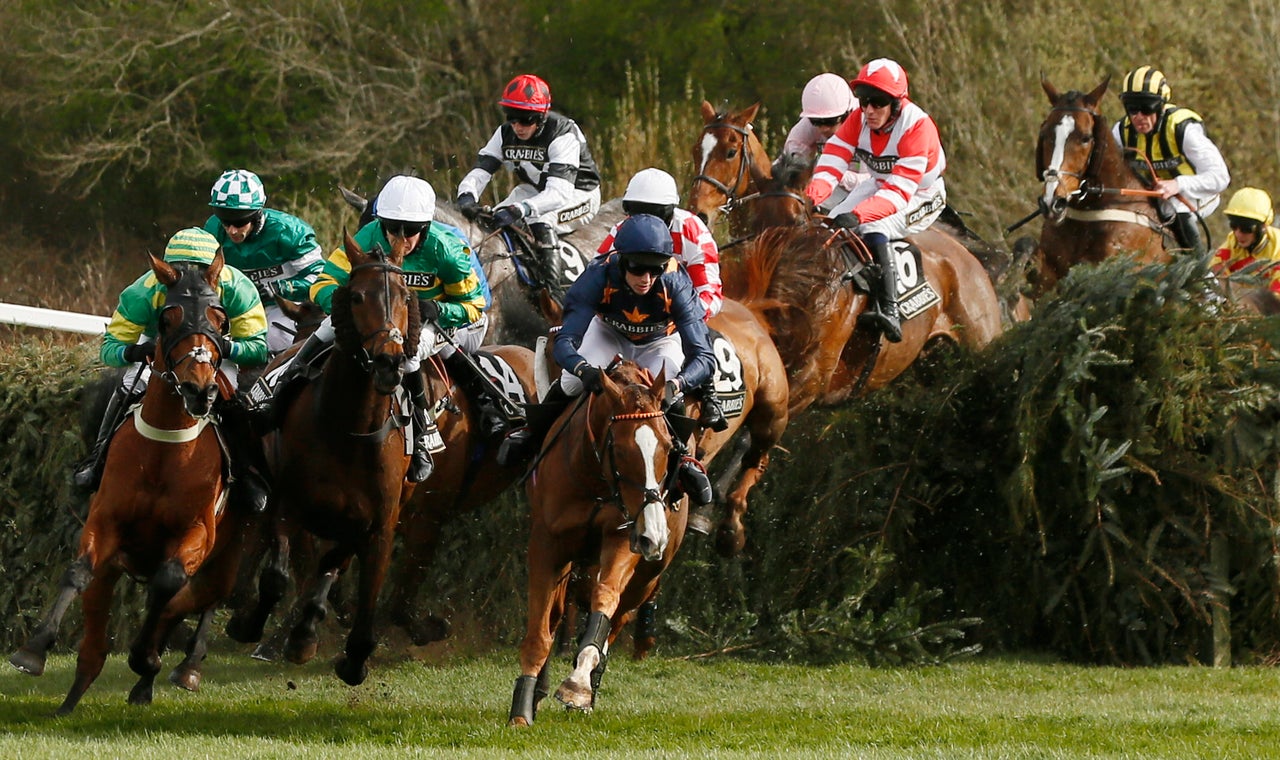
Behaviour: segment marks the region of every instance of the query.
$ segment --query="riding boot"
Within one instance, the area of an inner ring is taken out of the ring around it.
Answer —
[[[534,237],[539,271],[538,279],[550,292],[553,297],[559,302],[563,300],[562,281],[562,262],[559,252],[559,246],[555,230],[551,225],[541,222],[530,222],[528,226],[531,233]]]
[[[485,382],[477,374],[477,369],[470,364],[459,348],[443,361],[450,376],[459,386],[478,411],[478,423],[481,433],[488,438],[499,439],[505,435],[509,428],[509,420]]]
[[[123,420],[125,413],[136,399],[135,395],[117,384],[108,402],[97,435],[96,440],[89,454],[76,469],[72,477],[73,486],[88,493],[96,490],[101,480],[108,443]]]
[[[880,287],[876,298],[878,306],[877,310],[866,312],[859,317],[859,322],[876,326],[890,342],[900,342],[902,338],[897,296],[897,284],[896,267],[888,241],[881,236],[870,236],[865,241],[880,271]]]
[[[1208,252],[1200,231],[1199,221],[1197,215],[1192,213],[1177,213],[1172,222],[1172,230],[1179,246],[1187,253],[1197,257],[1203,256]]]
[[[420,370],[406,373],[402,380],[402,385],[410,397],[413,408],[414,448],[409,469],[406,474],[406,480],[413,483],[419,483],[428,479],[434,471],[432,448],[443,451],[443,442],[436,424],[428,415],[430,404],[425,393],[425,379]]]
[[[678,439],[674,439],[671,454],[671,462],[669,466],[675,469],[680,490],[687,495],[695,506],[704,506],[714,502],[714,494],[711,482],[705,468],[699,460],[690,454],[686,445]]]
[[[331,344],[313,333],[301,345],[276,383],[272,395],[261,399],[248,409],[249,415],[255,431],[262,435],[278,428],[290,397],[315,361],[327,351]],[[264,384],[259,384],[257,388],[264,388]]]
[[[497,456],[497,462],[505,468],[525,463],[540,447],[543,439],[555,421],[572,400],[563,390],[558,381],[550,387],[546,396],[540,403],[526,405],[526,424],[509,432],[500,446]]]
[[[230,454],[230,465],[232,480],[231,493],[234,503],[244,506],[252,513],[260,513],[266,510],[271,490],[268,467],[260,438],[251,426],[248,412],[239,398],[221,404],[219,409],[220,425],[225,437]]]
[[[702,427],[711,429],[715,432],[722,432],[728,428],[729,424],[714,388],[713,380],[709,380],[698,389],[698,396],[701,401],[701,411],[699,423]]]

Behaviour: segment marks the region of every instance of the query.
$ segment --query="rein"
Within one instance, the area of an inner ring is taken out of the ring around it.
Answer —
[[[597,473],[600,479],[611,492],[607,500],[612,502],[623,516],[625,522],[617,528],[621,531],[630,528],[636,520],[628,513],[621,494],[621,486],[626,483],[639,486],[643,493],[645,502],[658,501],[666,503],[666,494],[656,489],[646,488],[641,484],[623,477],[615,463],[613,425],[618,422],[640,421],[665,417],[664,411],[654,411],[625,413],[610,416],[606,428],[606,433],[603,445],[598,445],[593,431],[588,424],[588,439],[598,464],[604,466],[606,462],[600,451],[604,451],[608,459],[607,463],[613,479],[612,485],[602,474]],[[598,499],[597,504],[606,500]]]
[[[712,130],[723,128],[738,132],[743,138],[743,145],[741,150],[737,175],[732,188],[713,177],[700,173],[693,178],[692,183],[700,181],[707,183],[726,196],[726,203],[720,207],[723,213],[729,213],[744,200],[737,198],[737,188],[744,184],[743,180],[747,176],[749,153],[748,147],[752,134],[751,130],[731,123],[718,121],[704,125],[703,133],[708,133]]]

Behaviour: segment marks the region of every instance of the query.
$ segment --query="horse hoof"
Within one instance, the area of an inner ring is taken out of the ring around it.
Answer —
[[[515,728],[526,728],[531,726],[531,723],[527,721],[524,717],[513,717],[508,722],[507,726]]]
[[[281,656],[279,648],[270,642],[261,642],[249,656],[253,659],[266,662],[275,662],[279,660]]]
[[[700,511],[696,511],[688,516],[686,527],[686,531],[692,533],[706,536],[711,534],[713,529],[713,523],[710,517]]]
[[[451,627],[447,620],[434,616],[428,616],[424,621],[406,626],[411,640],[415,646],[423,646],[447,639],[451,634]]]
[[[9,661],[15,668],[22,672],[32,676],[38,676],[42,675],[45,669],[46,657],[28,649],[21,648],[11,656]]]
[[[355,666],[349,658],[341,655],[335,663],[335,672],[341,680],[351,686],[357,686],[363,683],[367,677],[367,667],[362,663]]]
[[[177,668],[170,673],[169,681],[177,687],[189,692],[198,692],[201,680],[201,676],[200,672],[192,669],[184,668]]]
[[[153,693],[152,684],[139,682],[132,689],[128,697],[128,703],[132,705],[144,706],[151,705],[153,698]]]
[[[567,709],[587,713],[592,712],[593,702],[591,693],[567,684],[561,685],[554,695],[556,699],[564,705]]]
[[[292,664],[301,665],[305,664],[315,657],[318,651],[318,641],[314,638],[309,640],[295,643],[291,641],[287,646],[285,652],[286,659]]]
[[[256,643],[261,640],[263,633],[263,626],[254,626],[247,620],[238,616],[234,616],[227,622],[226,633],[232,639],[240,643]]]

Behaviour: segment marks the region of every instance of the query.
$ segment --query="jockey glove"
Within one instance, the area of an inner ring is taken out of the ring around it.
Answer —
[[[432,298],[431,300],[420,300],[419,305],[421,316],[424,322],[437,322],[441,312],[440,303]]]
[[[593,394],[598,394],[603,391],[604,387],[603,382],[603,373],[601,369],[584,362],[575,369],[575,373],[582,383],[584,390]]]
[[[265,282],[263,283],[258,283],[256,286],[260,299],[264,302],[273,301],[277,295],[274,284],[269,282]]]
[[[681,383],[677,380],[670,380],[665,383],[662,405],[663,412],[682,402],[684,397],[681,388]]]
[[[523,204],[515,204],[498,209],[494,216],[494,223],[496,227],[507,227],[517,222],[525,216],[525,210]]]
[[[861,225],[861,220],[855,212],[846,212],[837,215],[830,220],[836,227],[854,229]]]
[[[482,208],[475,196],[469,193],[464,193],[457,198],[457,206],[460,213],[469,221],[474,221],[480,215]]]
[[[136,363],[144,362],[153,356],[155,351],[155,344],[151,341],[138,344],[134,344],[126,346],[123,353],[123,357],[127,362]]]

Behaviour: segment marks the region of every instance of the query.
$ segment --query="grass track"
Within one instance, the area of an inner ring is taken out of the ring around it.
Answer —
[[[145,709],[124,704],[132,678],[122,657],[114,656],[72,717],[50,718],[71,682],[73,657],[53,657],[46,675],[36,680],[5,667],[0,676],[0,757],[13,758],[462,757],[852,757],[887,758],[1280,757],[1280,671],[1257,668],[1218,670],[1195,667],[1128,670],[989,660],[925,669],[870,669],[853,666],[806,667],[735,662],[697,663],[659,659],[639,664],[617,658],[611,666],[594,715],[571,714],[546,701],[532,731],[508,730],[504,724],[516,670],[514,651],[503,655],[454,659],[439,667],[409,660],[376,662],[368,682],[354,689],[340,684],[323,661],[300,667],[253,662],[240,655],[211,655],[202,692],[193,696],[158,682],[155,704]],[[567,675],[568,664],[557,661],[554,677]]]

